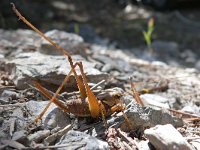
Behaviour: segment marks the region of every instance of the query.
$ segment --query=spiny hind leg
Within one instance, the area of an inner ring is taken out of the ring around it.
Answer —
[[[96,97],[92,91],[91,90],[88,84],[88,82],[85,74],[83,68],[82,62],[78,62],[78,65],[80,69],[81,74],[83,81],[85,87],[88,100],[89,107],[90,113],[91,111],[91,116],[94,118],[98,118],[100,114],[100,108],[99,103]]]
[[[71,69],[67,76],[65,78],[62,82],[60,86],[58,88],[56,92],[53,96],[50,96],[49,93],[45,92],[47,91],[43,89],[42,86],[41,86],[35,81],[34,80],[32,81],[34,84],[40,91],[42,93],[48,98],[51,100],[49,102],[40,114],[34,119],[30,125],[32,125],[39,121],[40,120],[50,106],[52,102],[54,103],[64,111],[67,111],[65,107],[61,104],[61,102],[56,99],[57,95],[58,95],[65,84],[68,80],[74,69],[77,65],[77,62]]]
[[[105,108],[102,103],[98,101],[96,97],[93,93],[88,85],[88,82],[86,76],[84,72],[82,63],[80,62],[78,62],[78,67],[79,65],[80,70],[83,80],[83,82],[85,86],[86,92],[88,99],[89,107],[91,114],[92,117],[95,118],[99,117],[100,113],[101,113],[105,128],[107,125],[105,117],[106,113],[106,112]],[[125,117],[125,122],[126,122],[130,130],[132,129],[131,123],[130,122],[127,116],[124,112],[123,109],[124,111],[124,105],[120,103],[116,105],[111,108],[111,112],[113,113],[117,111],[121,111],[123,115],[124,119]]]
[[[91,114],[91,116],[95,118],[97,118],[99,115],[99,112],[101,112],[104,123],[104,125],[106,125],[105,116],[105,108],[100,104],[88,85],[85,73],[83,71],[83,67],[81,62],[77,62],[71,69],[70,71],[61,84],[54,95],[52,96],[38,83],[35,81],[34,80],[32,81],[34,84],[40,91],[42,93],[48,98],[51,100],[49,102],[40,114],[35,118],[31,124],[31,125],[36,123],[39,119],[40,120],[51,104],[52,102],[54,103],[60,108],[64,111],[68,112],[67,107],[63,105],[60,101],[56,99],[57,96],[67,81],[72,73],[73,72],[75,72],[75,67],[78,65],[80,69],[84,84],[86,89],[86,93],[88,97],[88,102]],[[95,115],[95,117],[94,116],[94,113],[98,114],[98,115]]]
[[[51,100],[53,96],[54,95],[50,94],[50,92],[49,92],[36,81],[34,80],[32,80],[33,83],[36,88],[44,95],[50,100]],[[68,110],[64,104],[62,103],[64,102],[62,102],[56,98],[53,100],[53,103],[59,107],[59,108],[65,112],[69,111]],[[51,103],[51,101],[48,102]]]

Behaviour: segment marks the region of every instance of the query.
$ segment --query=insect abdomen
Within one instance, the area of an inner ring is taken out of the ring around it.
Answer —
[[[91,116],[91,114],[89,110],[88,103],[86,102],[84,102],[79,99],[74,99],[76,100],[71,100],[66,102],[65,104],[68,110],[68,112],[80,117],[87,117]]]

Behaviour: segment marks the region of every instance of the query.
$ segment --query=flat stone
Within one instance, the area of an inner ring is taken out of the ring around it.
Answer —
[[[31,134],[28,136],[28,139],[31,143],[32,141],[36,142],[40,142],[48,136],[49,136],[50,132],[49,130],[43,130],[39,131],[35,132],[37,133]]]
[[[182,135],[170,124],[166,124],[168,125],[158,125],[152,128],[148,129],[147,128],[144,132],[146,136],[149,140],[152,145],[158,150],[190,150],[192,149],[188,142],[184,139]]]
[[[4,30],[0,29],[0,40],[1,38],[0,45],[0,54],[4,56],[5,58],[9,56],[15,56],[15,55],[20,53],[23,51],[34,51],[36,50],[38,46],[37,44],[40,38],[40,35],[39,35],[35,32],[31,30],[28,30],[20,29],[13,31],[8,30]]]
[[[12,140],[19,142],[23,144],[27,144],[28,143],[28,139],[27,136],[28,132],[25,130],[22,130],[15,132],[12,137]]]
[[[151,107],[156,108],[156,106],[160,108],[160,107],[165,108],[170,108],[168,102],[169,104],[169,100],[167,98],[154,94],[144,94],[140,95],[140,97],[142,100],[145,106],[147,106]]]
[[[71,123],[69,116],[69,115],[61,110],[62,109],[56,108],[58,107],[54,104],[51,104],[46,113],[44,114],[42,118],[42,122],[46,128],[51,129],[56,128],[54,127],[59,127],[63,128],[67,125]],[[26,108],[30,113],[31,111],[31,120],[35,119],[42,111],[45,107],[47,105],[48,101],[37,102],[35,101],[30,101],[26,103]]]
[[[3,90],[2,94],[1,92],[0,95],[0,103],[5,104],[9,104],[7,103],[12,102],[10,101],[14,99],[15,101],[19,95],[16,91],[12,90]]]
[[[132,66],[127,62],[122,59],[115,58],[111,58],[107,56],[103,55],[102,55],[97,54],[93,56],[93,58],[105,64],[102,69],[103,72],[108,72],[112,70],[118,70],[120,72],[132,72],[133,70]]]
[[[172,116],[168,113],[161,110],[156,110],[149,107],[142,107],[137,104],[138,103],[132,102],[130,106],[125,110],[125,112],[132,126],[132,129],[140,129],[142,130],[149,127],[152,127],[159,124],[171,124],[176,127],[180,127],[183,126],[183,122],[182,119]],[[129,130],[128,129],[127,123],[125,122],[124,121],[121,125],[121,129],[125,131]]]
[[[46,36],[49,37],[56,43],[60,46],[67,50],[70,54],[75,54],[78,49],[76,48],[78,47],[80,48],[84,41],[82,37],[78,36],[77,34],[69,33],[68,33],[64,31],[54,30],[52,30],[45,33]],[[43,38],[42,39],[40,43],[39,51],[42,53],[52,55],[62,55],[62,53],[54,47],[48,41]]]
[[[60,139],[60,141],[55,145],[68,144],[67,149],[80,149],[95,150],[99,150],[99,149],[103,150],[107,150],[108,148],[108,143],[105,142],[100,140],[85,133],[79,131],[75,131],[71,130]],[[64,150],[67,148],[65,147],[61,148],[58,148],[58,150]]]
[[[183,107],[182,110],[182,111],[193,114],[200,115],[200,107],[199,107],[196,105],[192,103],[189,103],[189,104]]]
[[[44,84],[50,83],[56,86],[60,85],[66,75],[67,75],[71,68],[66,57],[64,56],[54,56],[42,54],[37,52],[32,52],[34,53],[23,53],[16,56],[16,58],[6,64],[6,69],[11,75],[12,73],[13,80],[15,84],[18,89],[23,89],[28,88],[28,84],[32,84],[30,79],[35,79],[40,81],[40,83],[46,85]],[[108,77],[109,76],[105,73],[101,73],[99,70],[95,69],[95,63],[91,63],[85,60],[85,59],[78,55],[73,55],[72,58],[74,62],[81,61],[83,64],[85,74],[86,73],[89,82],[97,83],[104,79],[105,81]],[[77,88],[76,81],[72,74],[69,80],[66,85],[67,88]],[[77,68],[77,74],[80,75],[80,72]]]

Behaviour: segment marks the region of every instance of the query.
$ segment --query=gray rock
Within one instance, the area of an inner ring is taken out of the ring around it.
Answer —
[[[4,59],[6,57],[2,54],[0,54],[0,59]]]
[[[163,41],[155,40],[157,41],[153,41],[152,44],[153,50],[160,53],[167,52],[171,54],[172,55],[176,55],[177,51],[178,53],[179,46],[178,44],[174,42]]]
[[[109,63],[113,63],[113,61],[110,57],[103,55],[95,55],[97,54],[93,55],[93,58],[101,62],[102,63],[106,64]]]
[[[200,60],[198,60],[195,64],[195,68],[199,70],[200,70]]]
[[[151,150],[150,146],[151,148],[151,146],[148,140],[144,141],[143,140],[139,142],[138,145],[139,149],[144,150]]]
[[[4,121],[4,118],[2,117],[0,117],[0,124],[1,126]]]
[[[0,98],[0,104],[9,104],[10,101],[9,98],[1,97]]]
[[[31,134],[28,136],[28,139],[31,143],[32,141],[37,142],[42,142],[42,140],[46,138],[48,135],[49,137],[50,131],[48,130],[42,130],[40,131],[35,132],[37,133]]]
[[[181,56],[183,60],[185,60],[186,63],[190,64],[194,64],[197,60],[197,56],[196,55],[192,50],[188,49],[186,50],[183,52],[182,52],[180,56]]]
[[[186,59],[192,57],[192,58],[196,58],[196,56],[194,52],[192,50],[188,49],[186,50],[185,50],[180,54],[181,58]]]
[[[197,105],[190,103],[189,104],[183,107],[182,110],[182,111],[193,114],[200,115],[200,107],[197,106]]]
[[[117,70],[121,72],[131,72],[133,71],[131,65],[127,62],[121,59],[117,59],[111,58],[107,56],[103,55],[94,55],[93,58],[105,64],[102,69],[103,72],[109,72],[113,70]]]
[[[175,60],[169,59],[166,60],[166,61],[168,65],[169,66],[176,67],[180,67],[181,64]]]
[[[155,108],[159,109],[158,108],[158,107],[161,108],[159,107],[165,108],[169,108],[169,106],[168,102],[169,102],[167,98],[154,94],[143,94],[141,95],[140,96],[140,97],[143,101],[144,105],[147,106]]]
[[[191,145],[196,148],[196,150],[200,149],[200,137],[199,139],[195,139],[191,141],[190,142]]]
[[[11,116],[13,116],[10,118],[14,117],[12,118],[16,118],[15,125],[15,127],[16,131],[20,131],[20,130],[25,128],[27,125],[26,119],[27,119],[25,116],[26,112],[27,114],[26,110],[25,103],[20,103],[20,106],[13,110],[11,111],[13,112]]]
[[[49,129],[52,129],[56,127],[60,127],[62,128],[71,123],[71,121],[69,117],[69,115],[66,115],[68,114],[62,111],[58,108],[55,108],[55,109],[51,111],[51,112],[45,119],[44,124],[46,124]]]
[[[100,150],[98,149],[104,150],[108,149],[108,143],[102,141],[97,139],[97,138],[91,136],[87,134],[77,131],[75,131],[71,130],[60,139],[60,141],[55,145],[67,144],[67,148],[68,149],[74,150],[76,149],[85,150],[83,149],[92,150]],[[65,150],[66,148],[66,147],[62,147],[64,148],[58,148],[58,150]]]
[[[46,128],[51,129],[56,127],[60,127],[62,128],[71,123],[69,116],[69,115],[58,108],[53,104],[51,104],[47,111],[43,116],[42,118],[42,122]],[[34,101],[30,101],[26,103],[26,108],[30,113],[31,111],[31,120],[35,119],[42,111],[45,107],[47,105],[48,101],[38,102]]]
[[[49,37],[60,46],[66,49],[69,53],[74,54],[76,53],[76,47],[79,47],[82,43],[83,45],[83,38],[75,34],[57,30],[51,30],[44,34],[48,37]],[[42,38],[39,49],[40,52],[45,54],[54,55],[58,55],[63,54],[60,52],[55,48],[46,40]]]
[[[6,104],[10,102],[11,100],[15,99],[16,101],[16,98],[20,95],[18,93],[13,90],[5,90],[1,93],[0,98],[0,103]]]
[[[125,94],[120,98],[126,106],[127,105],[130,103],[132,103],[133,100],[134,102],[133,96],[128,94]]]
[[[28,84],[32,84],[30,80],[34,78],[40,80],[40,83],[43,84],[51,83],[55,86],[56,85],[60,85],[66,75],[67,75],[71,68],[66,57],[64,56],[54,56],[46,55],[36,52],[32,53],[23,53],[19,55],[13,60],[7,63],[6,68],[6,70],[12,74],[14,83],[15,83],[17,88],[22,89],[24,89],[28,87],[27,83]],[[106,80],[108,76],[106,73],[102,73],[98,70],[94,68],[95,64],[87,61],[82,58],[81,56],[75,55],[76,56],[72,56],[73,62],[82,61],[83,63],[84,70],[87,75],[89,83],[90,82],[97,83],[104,79]],[[76,82],[73,76],[73,74],[66,85],[67,88],[73,88],[73,89],[77,87]],[[80,75],[80,72],[77,68],[77,74]]]
[[[190,150],[192,149],[188,142],[184,139],[182,135],[170,124],[166,124],[168,125],[158,125],[152,128],[148,129],[147,128],[144,132],[146,136],[149,140],[152,145],[158,150]]]
[[[141,130],[145,129],[143,128],[152,127],[159,124],[172,124],[173,126],[178,127],[183,126],[183,122],[182,119],[177,118],[172,116],[169,114],[165,112],[162,112],[162,110],[155,110],[151,108],[147,107],[142,107],[137,104],[134,102],[133,101],[129,107],[125,110],[125,112],[131,124],[133,129],[137,129],[140,128]],[[126,121],[125,123],[124,121],[121,126],[121,129],[125,131],[127,131],[128,130]]]
[[[6,30],[0,30],[0,39],[4,39],[5,41],[2,40],[0,43],[6,42],[6,41],[11,43],[9,44],[4,44],[0,45],[1,46],[5,45],[6,46],[12,46],[16,47],[24,45],[30,44],[34,45],[35,40],[36,40],[41,36],[39,35],[35,32],[31,30],[29,30],[19,29],[14,31]]]
[[[40,37],[38,34],[31,30],[24,30],[19,29],[19,30],[12,31],[4,30],[0,30],[0,39],[3,39],[1,40],[0,41],[0,54],[1,54],[6,57],[9,56],[15,56],[15,55],[20,53],[23,51],[35,51],[37,48],[37,44]]]
[[[110,64],[106,64],[102,67],[101,71],[106,72],[110,72],[110,71],[115,69],[116,67],[114,65]]]
[[[27,134],[28,136],[28,134],[26,130],[22,130],[15,132],[12,137],[12,140],[19,142],[23,144],[27,144],[28,142]]]
[[[44,140],[45,145],[49,145],[52,144],[57,140],[58,142],[58,138],[59,139],[70,130],[71,130],[72,126],[70,125],[67,126],[60,130],[52,134],[46,138]]]
[[[153,60],[152,65],[157,66],[161,66],[166,67],[168,65],[164,62],[160,61],[154,61]]]

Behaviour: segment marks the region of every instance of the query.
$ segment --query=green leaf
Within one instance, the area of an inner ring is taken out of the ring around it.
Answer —
[[[74,33],[79,34],[79,26],[76,22],[74,25]]]
[[[143,31],[143,35],[146,42],[149,47],[151,43],[151,41],[150,37],[146,31]]]

